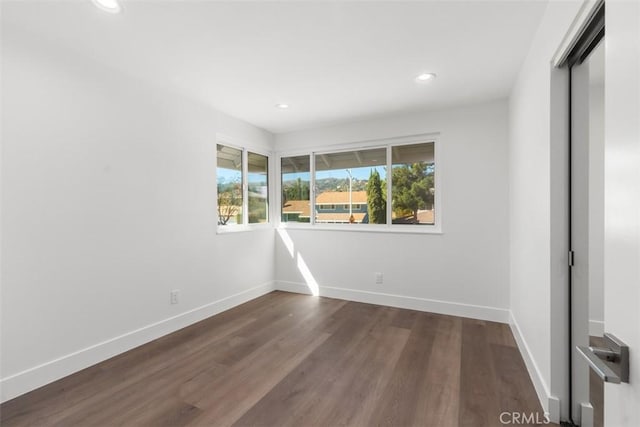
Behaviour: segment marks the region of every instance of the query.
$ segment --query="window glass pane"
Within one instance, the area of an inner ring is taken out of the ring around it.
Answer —
[[[386,148],[335,153],[317,154],[315,158],[316,174],[315,178],[316,194],[315,218],[317,223],[357,223],[386,224]]]
[[[264,223],[268,222],[268,157],[259,154],[248,152],[248,217],[249,223]]]
[[[281,222],[295,222],[310,223],[310,155],[305,156],[284,157],[281,160],[282,207],[281,212]]]
[[[435,181],[434,142],[391,147],[392,153],[392,224],[435,224],[435,212],[434,208],[435,198]]]
[[[217,147],[217,187],[218,197],[217,204],[219,225],[242,224],[242,151],[237,149],[218,144]]]

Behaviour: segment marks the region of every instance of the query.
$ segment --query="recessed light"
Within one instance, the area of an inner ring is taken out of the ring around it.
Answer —
[[[419,75],[418,75],[415,80],[418,82],[426,82],[435,79],[436,75],[437,74],[431,73],[424,73]]]
[[[276,108],[281,109],[288,109],[289,107],[289,105],[284,103],[278,103],[277,105],[276,103]]]
[[[92,0],[93,3],[100,9],[106,12],[115,14],[121,12],[122,8],[118,0]]]

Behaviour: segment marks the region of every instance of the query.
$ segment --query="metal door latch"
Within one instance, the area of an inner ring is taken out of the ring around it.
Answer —
[[[604,333],[605,347],[576,346],[577,351],[585,358],[591,368],[603,381],[617,384],[622,382],[629,383],[629,347],[623,342],[613,335],[608,333]]]

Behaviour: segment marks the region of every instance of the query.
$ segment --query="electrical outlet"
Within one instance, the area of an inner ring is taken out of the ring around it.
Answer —
[[[381,272],[376,272],[375,275],[375,283],[378,284],[382,284],[383,282],[383,273]]]
[[[171,304],[178,304],[179,300],[179,290],[172,290],[170,293],[170,300]]]

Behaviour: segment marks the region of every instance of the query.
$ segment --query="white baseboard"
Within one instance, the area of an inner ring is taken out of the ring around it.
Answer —
[[[559,424],[561,417],[561,402],[559,398],[551,395],[548,399],[549,404],[548,408],[549,409],[545,411],[548,417],[549,421],[555,423]]]
[[[580,403],[580,418],[579,423],[581,427],[594,427],[594,409],[591,403]]]
[[[415,310],[470,318],[505,323],[509,322],[509,310],[505,309],[429,299],[366,291],[335,287],[319,286],[319,295],[332,298]],[[276,290],[306,294],[311,294],[309,287],[303,283],[284,281],[275,281]]]
[[[604,330],[605,326],[603,321],[591,320],[589,320],[589,335],[591,336],[602,337],[604,334]]]
[[[558,398],[551,395],[548,387],[541,373],[517,322],[514,317],[513,313],[509,312],[509,322],[512,332],[529,374],[542,407],[551,422],[560,423],[560,402]]]
[[[0,380],[1,402],[7,401],[35,389],[139,346],[246,302],[266,294],[274,290],[274,282],[271,281],[241,292],[215,301],[116,337],[12,375]]]

